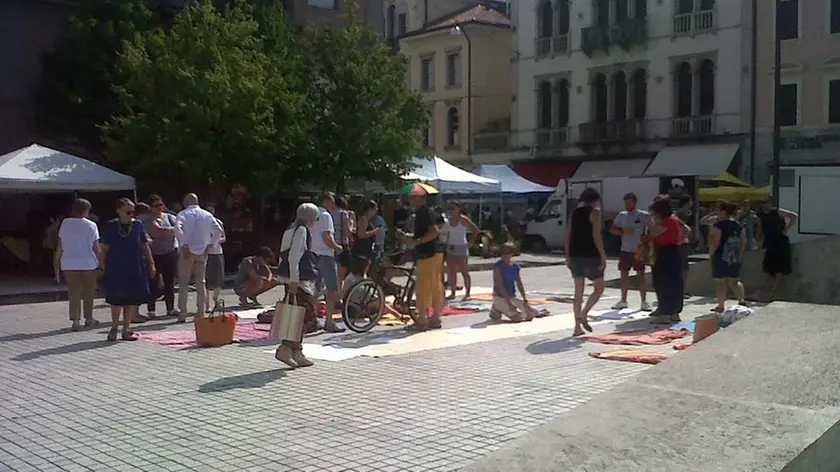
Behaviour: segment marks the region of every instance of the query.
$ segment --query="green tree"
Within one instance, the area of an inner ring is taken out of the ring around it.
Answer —
[[[54,49],[42,55],[42,81],[39,92],[40,110],[40,121],[46,132],[56,138],[69,142],[78,142],[87,146],[97,146],[101,144],[101,133],[97,127],[102,124],[113,114],[118,101],[111,85],[122,83],[124,79],[118,70],[116,64],[124,41],[133,38],[136,33],[149,31],[153,28],[154,20],[152,12],[145,6],[145,0],[83,0],[74,15],[69,19],[67,28],[58,40]]]
[[[428,119],[428,109],[418,94],[407,91],[405,85],[408,63],[404,56],[391,54],[374,32],[364,27],[353,26],[343,29],[310,29],[304,35],[298,50],[306,66],[306,97],[305,122],[309,124],[307,139],[300,146],[298,173],[311,183],[340,190],[353,181],[376,181],[393,186],[405,172],[412,169],[411,158],[420,152],[420,134]]]
[[[256,191],[271,184],[284,169],[282,157],[291,153],[292,143],[300,140],[296,117],[300,99],[291,93],[283,67],[267,52],[251,7],[244,2],[234,2],[223,10],[217,9],[208,1],[194,3],[177,14],[170,30],[159,29],[137,37],[126,45],[119,61],[119,69],[127,79],[116,89],[121,108],[104,128],[110,153],[116,159],[128,161],[132,169],[141,176],[165,177],[174,173],[179,184],[200,186],[228,183],[241,183]]]

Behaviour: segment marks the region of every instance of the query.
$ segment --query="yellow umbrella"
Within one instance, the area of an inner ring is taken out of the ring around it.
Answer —
[[[770,191],[768,187],[761,188],[749,187],[726,187],[703,188],[699,190],[700,201],[704,203],[714,202],[718,200],[727,200],[733,202],[738,202],[746,200],[753,201],[761,201],[765,200],[769,197]]]
[[[752,186],[748,183],[727,172],[723,172],[713,179],[712,178],[712,182],[730,184],[730,186],[743,187],[750,187]]]

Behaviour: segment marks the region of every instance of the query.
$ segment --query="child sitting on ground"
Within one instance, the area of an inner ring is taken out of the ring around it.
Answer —
[[[511,259],[515,253],[515,244],[506,242],[501,249],[501,258],[494,266],[494,273],[493,304],[490,311],[490,318],[495,321],[501,320],[502,316],[507,316],[512,322],[530,321],[537,315],[536,311],[529,305],[520,274],[521,267]],[[516,288],[521,292],[521,298],[516,297]]]
[[[354,256],[351,261],[348,273],[343,282],[340,297],[342,304],[346,304],[349,293],[352,287],[357,283],[365,278],[370,266],[370,261],[366,258],[359,256]],[[402,316],[393,306],[386,302],[383,305],[383,312],[401,318]],[[380,302],[378,297],[374,297],[366,303],[368,309],[377,309]]]

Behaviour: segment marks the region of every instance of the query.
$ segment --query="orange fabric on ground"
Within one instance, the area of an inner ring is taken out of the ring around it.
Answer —
[[[617,350],[599,353],[597,352],[589,353],[589,356],[596,358],[602,359],[649,364],[657,364],[662,361],[668,359],[668,356],[663,354],[646,352],[627,349],[620,350]]]
[[[602,344],[621,345],[664,345],[692,334],[688,330],[684,329],[677,330],[669,329],[655,329],[651,330],[638,330],[622,332],[615,332],[603,335],[586,336],[585,340]]]

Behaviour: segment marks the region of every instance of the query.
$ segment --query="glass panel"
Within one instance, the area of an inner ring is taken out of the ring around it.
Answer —
[[[779,115],[780,126],[796,126],[798,123],[798,88],[797,84],[782,84],[779,90],[779,100],[780,104]]]
[[[798,0],[784,0],[779,3],[778,18],[780,30],[780,38],[783,40],[795,39],[799,36],[798,32],[799,14],[799,4]]]
[[[835,124],[840,123],[840,80],[833,80],[829,82],[829,118],[828,116],[829,123]]]

